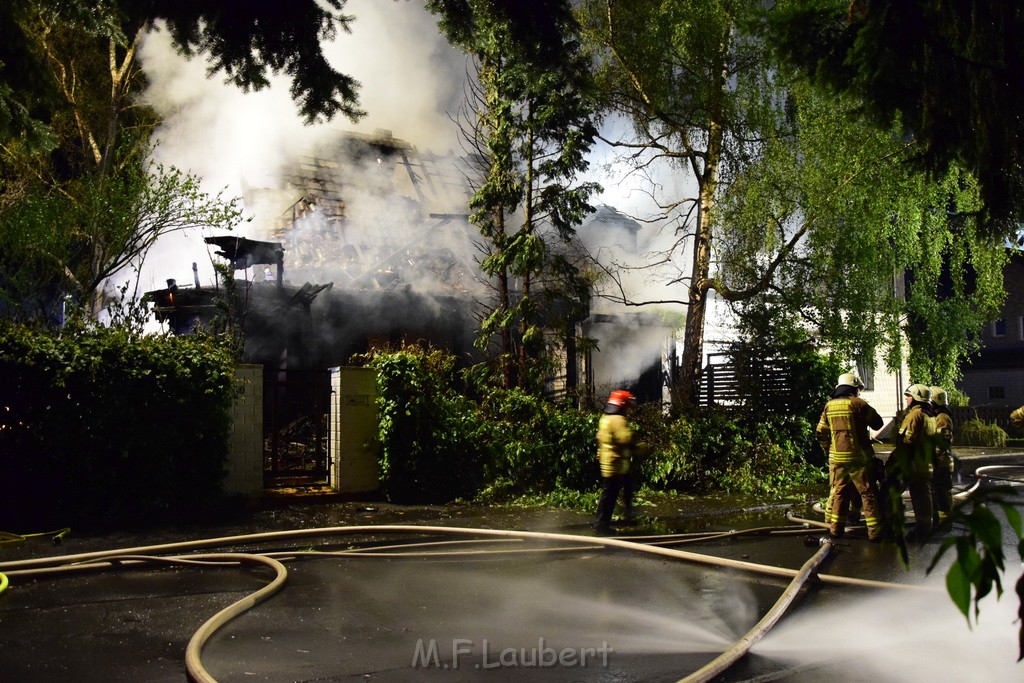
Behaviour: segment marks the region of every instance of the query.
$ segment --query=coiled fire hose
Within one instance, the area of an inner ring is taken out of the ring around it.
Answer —
[[[393,552],[381,552],[384,547],[333,552],[285,551],[274,553],[230,553],[160,556],[154,554],[286,539],[361,534],[398,533],[471,535],[511,541],[527,539],[565,543],[569,547],[539,548],[539,552],[578,549],[582,546],[614,547],[700,563],[793,579],[788,590],[773,609],[771,622],[761,621],[762,635],[775,623],[801,586],[812,577],[823,583],[916,590],[933,590],[921,586],[817,574],[813,570],[825,556],[823,548],[803,568],[796,570],[701,554],[619,538],[594,537],[544,532],[408,525],[381,525],[303,529],[213,538],[108,551],[0,563],[0,572],[17,579],[95,570],[111,565],[127,567],[157,563],[172,564],[259,564],[273,568],[276,576],[268,585],[225,608],[206,621],[190,639],[186,651],[186,668],[191,679],[208,683],[215,680],[203,666],[201,659],[202,648],[212,635],[237,616],[266,599],[282,588],[287,578],[287,571],[281,561],[301,557],[385,557],[397,554],[405,555],[472,554],[516,551],[493,550]],[[747,640],[746,648],[730,648],[730,657],[740,658],[757,640]],[[703,536],[712,538],[722,535],[717,531]],[[666,537],[648,537],[667,542]],[[409,545],[391,547],[408,549]],[[414,544],[420,546],[437,544]]]

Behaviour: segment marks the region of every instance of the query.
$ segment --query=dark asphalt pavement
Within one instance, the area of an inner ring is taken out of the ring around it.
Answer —
[[[526,681],[675,681],[706,664],[757,623],[786,587],[790,579],[616,548],[567,548],[566,543],[472,537],[461,534],[372,532],[219,545],[194,552],[248,552],[353,550],[408,543],[440,543],[404,547],[405,555],[320,556],[287,561],[288,577],[283,590],[218,630],[201,651],[202,666],[218,681]],[[980,621],[970,628],[942,590],[942,566],[930,578],[925,571],[942,539],[911,548],[910,568],[902,567],[893,548],[853,536],[838,544],[822,573],[932,587],[936,590],[877,589],[808,583],[798,601],[751,654],[721,677],[721,681],[1021,680],[1024,668],[1016,662],[1013,583],[1022,569],[1012,549],[1008,554],[1007,595],[983,600]],[[190,638],[212,615],[270,582],[272,571],[256,567],[124,567],[28,580],[11,572],[11,587],[0,596],[0,681],[186,681],[185,651]],[[306,504],[255,513],[251,518],[213,527],[67,537],[59,547],[40,539],[0,549],[0,572],[19,560],[250,533],[341,526],[395,524],[519,530],[591,536],[589,515],[551,510],[473,508],[466,506],[409,508],[376,503]],[[818,548],[807,543],[821,532],[790,525],[794,532],[711,539],[675,547],[694,553],[797,570]],[[763,505],[760,513],[726,517],[710,515],[671,525],[670,531],[719,530],[785,525],[782,506]],[[670,515],[663,508],[652,527],[662,530]],[[619,538],[653,530],[639,527],[623,529]]]

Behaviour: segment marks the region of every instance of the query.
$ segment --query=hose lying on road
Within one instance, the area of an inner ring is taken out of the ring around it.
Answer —
[[[274,568],[277,576],[268,585],[225,608],[206,621],[190,639],[186,652],[186,666],[192,680],[208,683],[215,680],[203,667],[200,656],[203,646],[215,632],[237,616],[280,590],[287,578],[287,571],[280,559],[347,557],[377,558],[398,555],[438,556],[488,553],[519,552],[526,549],[496,550],[423,550],[422,546],[432,544],[410,544],[405,547],[420,546],[421,550],[410,553],[400,545],[392,545],[393,551],[375,552],[373,548],[341,551],[284,551],[273,553],[248,552],[186,555],[159,558],[155,553],[174,552],[302,538],[346,535],[395,533],[471,535],[506,541],[532,540],[565,544],[570,547],[544,547],[541,551],[560,551],[590,547],[615,548],[658,555],[675,559],[793,579],[791,586],[804,583],[813,578],[820,582],[864,587],[932,590],[918,586],[813,573],[820,561],[797,570],[696,553],[619,538],[581,536],[557,533],[491,529],[406,525],[379,525],[302,529],[222,537],[122,549],[0,563],[0,573],[19,579],[83,571],[92,571],[112,565],[124,567],[140,566],[153,563],[190,564],[260,563]],[[706,537],[718,538],[724,535],[720,532],[711,532]],[[824,554],[820,551],[814,556],[824,558]]]
[[[986,484],[994,482],[1001,482],[1005,484],[1024,484],[1024,466],[1014,465],[992,465],[976,468],[975,473],[976,481],[972,487],[964,491],[954,494],[953,498],[959,500],[965,499]],[[1009,473],[1015,473],[1017,477],[998,476],[996,472]]]
[[[692,674],[682,679],[679,683],[706,683],[722,673],[745,655],[774,625],[793,601],[807,580],[812,576],[815,569],[826,559],[832,548],[832,542],[825,537],[820,548],[803,566],[784,592],[764,617],[731,647],[709,663]]]

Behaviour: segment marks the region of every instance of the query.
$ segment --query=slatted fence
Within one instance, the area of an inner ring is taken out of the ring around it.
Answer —
[[[729,354],[709,354],[708,363],[703,370],[700,384],[699,403],[704,406],[741,407],[754,403],[776,405],[782,411],[797,407],[796,388],[794,384],[792,367],[788,362],[778,359],[760,359],[738,366]]]

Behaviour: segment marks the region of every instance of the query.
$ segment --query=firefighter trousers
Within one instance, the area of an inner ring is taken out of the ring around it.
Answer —
[[[832,536],[841,537],[845,531],[845,526],[852,501],[858,496],[862,502],[862,512],[870,540],[878,538],[881,530],[878,508],[876,487],[872,478],[869,474],[869,461],[844,462],[829,461],[830,492],[825,511],[825,520]]]

